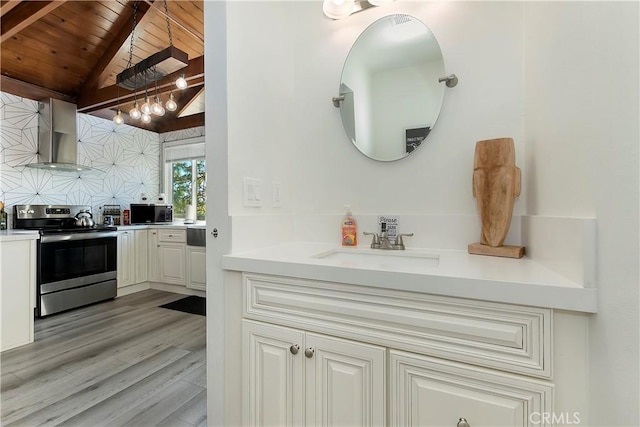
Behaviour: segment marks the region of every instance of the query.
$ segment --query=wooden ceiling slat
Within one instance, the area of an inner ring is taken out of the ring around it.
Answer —
[[[28,68],[33,68],[33,72],[39,72],[37,68],[44,68],[58,70],[63,70],[80,76],[84,76],[86,72],[86,67],[82,64],[75,61],[73,56],[60,52],[53,53],[44,46],[39,45],[36,41],[25,41],[24,46],[29,53],[28,55],[24,55],[20,52],[14,51],[13,47],[2,47],[2,62],[7,61],[6,65],[13,64]]]
[[[122,15],[116,29],[114,29],[114,36],[101,57],[94,65],[88,75],[84,86],[80,94],[81,98],[86,91],[94,91],[103,86],[108,77],[114,72],[115,67],[122,55],[128,51],[131,29],[133,13],[133,9],[129,9],[126,14]],[[139,25],[146,25],[144,19],[149,9],[145,4],[139,4],[136,14]],[[138,32],[142,32],[142,27],[138,27]],[[134,41],[135,39],[135,30],[134,32]]]
[[[57,26],[64,28],[69,34],[80,35],[84,35],[89,34],[99,39],[105,37],[112,29],[113,23],[95,14],[93,10],[77,12],[77,7],[69,8],[62,7],[47,16],[52,20],[55,20]],[[78,2],[85,5],[90,2]]]
[[[112,44],[109,48],[109,51],[104,61],[94,67],[91,77],[88,81],[91,87],[93,83],[97,83],[97,87],[103,86],[109,76],[113,74],[117,74],[116,70],[121,71],[122,68],[118,68],[117,65],[124,57],[128,62],[130,43],[131,28],[127,30],[126,26],[123,26]],[[139,2],[137,14],[137,23],[133,38],[134,42],[134,46],[139,38],[143,35],[147,27],[153,20],[155,16],[155,12],[147,5]],[[121,41],[119,47],[118,46],[118,41]]]
[[[178,27],[200,42],[200,43],[204,43],[204,35],[193,28],[189,28],[191,27],[182,23],[184,22],[188,22],[188,20],[178,20],[173,16],[173,12],[175,9],[175,1],[173,2],[168,2],[167,4],[169,11],[169,19],[172,25]],[[153,7],[158,9],[159,15],[160,13],[163,17],[167,17],[163,7],[164,2],[157,2],[157,4]],[[144,1],[150,4],[152,2],[149,0]]]
[[[44,43],[58,43],[63,49],[68,49],[78,44],[82,44],[86,46],[90,46],[94,49],[100,45],[101,39],[91,34],[85,33],[70,32],[73,28],[69,26],[61,26],[56,18],[52,16],[45,16],[37,24],[24,30],[19,34],[28,34],[33,38],[41,40]],[[74,43],[69,41],[71,40],[78,40]]]
[[[15,7],[20,4],[21,0],[4,0],[1,2],[0,11],[0,17],[3,16]]]
[[[56,0],[52,1],[23,2],[1,18],[1,29],[0,44],[19,32],[54,10],[64,4],[66,0]]]

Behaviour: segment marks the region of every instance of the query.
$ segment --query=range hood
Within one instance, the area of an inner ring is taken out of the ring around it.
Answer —
[[[38,163],[28,164],[29,167],[61,171],[81,171],[90,170],[90,167],[77,164],[77,109],[75,104],[51,98],[44,101],[39,102],[39,109],[38,124],[39,128],[38,151]]]

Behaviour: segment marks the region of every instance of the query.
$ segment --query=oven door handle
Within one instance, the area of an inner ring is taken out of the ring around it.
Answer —
[[[45,235],[41,236],[40,243],[46,243],[68,241],[72,241],[93,239],[113,237],[117,237],[117,231],[109,231],[107,232],[84,232],[74,233],[55,235]]]

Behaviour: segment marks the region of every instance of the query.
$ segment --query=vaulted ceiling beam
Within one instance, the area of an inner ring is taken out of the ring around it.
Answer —
[[[88,75],[83,86],[82,91],[78,97],[83,99],[103,86],[111,73],[115,72],[118,66],[118,62],[124,58],[128,58],[128,54],[130,47],[130,39],[132,27],[133,13],[133,8],[128,8],[127,13],[120,16],[117,24],[117,28],[112,30],[117,33],[112,41]],[[134,45],[137,40],[144,32],[145,28],[153,19],[155,14],[152,10],[150,13],[151,6],[146,2],[138,2],[136,17],[137,24],[134,33]]]
[[[40,19],[41,18],[64,4],[67,0],[55,0],[53,1],[23,1],[1,17],[0,26],[1,28],[0,43],[2,43]]]
[[[48,98],[52,98],[70,102],[75,102],[74,98],[68,95],[64,94],[13,78],[5,75],[2,75],[0,79],[0,86],[3,92],[9,93],[21,97],[34,100],[43,100]]]
[[[0,17],[5,15],[6,14],[15,7],[19,5],[21,2],[21,0],[6,0],[8,1],[3,1],[0,8]]]
[[[113,107],[118,104],[118,99],[121,104],[134,101],[134,92],[121,88],[116,85],[112,85],[98,90],[90,94],[86,94],[77,100],[78,111],[85,113]],[[188,66],[177,72],[169,75],[158,82],[158,87],[159,93],[166,93],[175,89],[174,81],[181,73],[185,73],[185,77],[188,82],[189,87],[204,85],[204,57],[202,56],[190,60]],[[149,91],[152,95],[155,94],[155,84]],[[139,90],[137,96],[138,98],[145,93]]]

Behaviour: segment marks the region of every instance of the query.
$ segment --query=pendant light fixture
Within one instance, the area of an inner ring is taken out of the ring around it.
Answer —
[[[178,108],[172,93],[171,93],[165,109],[158,91],[158,81],[188,65],[188,54],[173,46],[168,5],[167,0],[163,0],[169,43],[169,47],[152,55],[136,64],[132,65],[134,43],[134,35],[137,19],[138,0],[133,1],[133,15],[128,64],[126,69],[116,76],[116,84],[134,91],[134,104],[128,115],[135,120],[141,119],[143,123],[150,123],[152,114],[162,117],[167,111],[174,111]],[[185,89],[188,85],[183,71],[175,83],[179,89]],[[144,103],[139,107],[137,99],[137,89],[142,88],[142,81],[144,81]],[[149,98],[148,87],[149,82],[155,83],[156,92],[152,100]],[[113,119],[114,123],[124,122],[118,105],[118,112]]]

